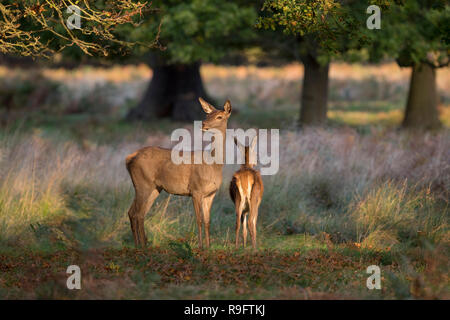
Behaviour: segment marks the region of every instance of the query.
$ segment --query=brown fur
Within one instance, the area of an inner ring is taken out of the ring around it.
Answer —
[[[144,217],[162,190],[172,194],[192,197],[199,231],[198,236],[200,249],[203,245],[202,236],[202,227],[204,227],[206,239],[206,248],[210,245],[209,233],[210,217],[210,211],[213,199],[221,184],[223,164],[181,164],[177,165],[171,161],[171,150],[158,147],[145,147],[133,153],[126,157],[126,166],[132,180],[135,191],[135,198],[128,212],[136,246],[145,246],[147,241],[144,228]],[[207,116],[202,125],[202,130],[217,129],[222,133],[223,142],[225,146],[225,137],[228,119],[231,113],[231,106],[228,100],[225,104],[224,111],[218,110],[200,98],[200,102]],[[210,151],[194,151],[190,153],[192,161],[195,152],[205,153]]]
[[[251,235],[253,248],[256,249],[256,225],[258,214],[258,209],[261,202],[264,190],[263,182],[259,171],[255,170],[249,161],[250,147],[246,146],[245,149],[245,162],[238,171],[234,174],[230,183],[229,190],[230,196],[235,205],[236,215],[236,227],[235,231],[236,240],[235,245],[237,249],[239,246],[239,232],[241,224],[243,225],[243,245],[246,246],[247,232],[247,223]],[[236,144],[239,146],[238,142],[235,140]]]

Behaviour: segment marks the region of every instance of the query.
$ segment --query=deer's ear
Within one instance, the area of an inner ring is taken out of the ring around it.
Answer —
[[[234,141],[236,145],[237,146],[240,148],[245,146],[240,142],[239,141],[237,137],[235,135],[234,140]]]
[[[252,141],[250,145],[250,151],[252,154],[255,150],[255,148],[257,144],[257,140],[258,140],[257,136],[255,136]]]
[[[225,112],[228,112],[226,113],[230,114],[232,109],[231,104],[229,100],[227,100],[224,105],[224,108]]]
[[[238,148],[239,152],[240,152],[242,157],[246,157],[245,156],[245,149],[244,145],[243,145],[238,141],[237,137],[234,137],[234,142]],[[245,158],[241,158],[243,159]]]
[[[204,112],[208,114],[216,110],[213,106],[204,100],[200,97],[199,96],[199,101],[204,111]]]
[[[249,151],[249,162],[254,165],[258,164],[257,163],[257,155],[255,151],[255,150],[257,143],[257,136],[255,136],[251,142],[250,144]]]

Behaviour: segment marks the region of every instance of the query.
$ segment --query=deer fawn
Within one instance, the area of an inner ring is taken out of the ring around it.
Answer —
[[[247,222],[252,240],[253,249],[256,249],[256,225],[258,214],[258,210],[263,194],[264,188],[261,176],[259,172],[253,168],[256,163],[255,148],[257,140],[256,135],[249,146],[242,146],[235,137],[234,141],[240,150],[241,154],[245,155],[245,163],[241,165],[241,168],[234,174],[230,184],[229,190],[231,198],[235,205],[236,215],[236,250],[239,246],[239,233],[241,222],[243,225],[243,241],[244,247],[246,246],[247,232]]]
[[[224,160],[221,164],[208,164],[204,163],[194,164],[194,153],[200,152],[203,160],[203,153],[215,151],[190,151],[191,164],[182,163],[177,165],[171,161],[171,150],[157,147],[145,147],[126,157],[126,166],[132,180],[135,191],[135,198],[128,212],[135,243],[137,247],[141,246],[145,247],[147,241],[144,228],[144,217],[162,190],[172,194],[192,197],[197,221],[199,247],[203,249],[202,230],[202,224],[205,230],[206,246],[209,249],[210,241],[209,229],[210,225],[210,211],[213,200],[222,182],[222,172]],[[229,100],[224,105],[224,110],[218,110],[199,97],[200,104],[207,115],[202,124],[202,131],[214,129],[214,139],[222,139],[222,146],[225,146],[227,122],[232,110]],[[221,137],[218,132],[222,133]]]

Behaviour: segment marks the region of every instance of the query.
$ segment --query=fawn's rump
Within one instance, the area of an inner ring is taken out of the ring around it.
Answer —
[[[232,201],[235,203],[237,198],[239,201],[239,205],[243,205],[244,207],[243,211],[245,212],[249,210],[250,202],[252,193],[255,183],[255,176],[253,170],[248,169],[246,170],[241,170],[235,173],[231,181],[229,190]]]

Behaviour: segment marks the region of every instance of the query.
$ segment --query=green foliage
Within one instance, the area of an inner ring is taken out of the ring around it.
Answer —
[[[257,24],[258,27],[269,28],[273,30],[280,28],[286,33],[303,36],[308,33],[325,31],[329,26],[327,23],[331,15],[335,14],[339,4],[333,0],[310,1],[286,0],[268,0],[264,2],[262,9],[267,14],[260,18]]]
[[[338,57],[353,60],[364,60],[379,61],[388,57],[393,57],[403,66],[409,66],[415,63],[426,61],[438,67],[449,63],[450,6],[446,0],[432,1],[419,0],[411,1],[396,1],[380,0],[362,1],[358,0],[342,1],[325,0],[319,1],[295,0],[266,0],[263,9],[266,13],[259,19],[258,26],[262,28],[269,28],[299,37],[309,37],[320,45],[319,59],[325,60],[330,57]],[[380,6],[381,12],[381,29],[367,29],[366,22],[369,16],[366,11],[371,4]]]
[[[216,61],[231,50],[242,47],[255,36],[255,31],[252,27],[257,19],[255,8],[251,5],[244,5],[237,1],[205,0],[197,0],[185,1],[172,0],[168,1],[154,1],[153,5],[159,8],[158,14],[150,17],[148,21],[144,23],[142,28],[130,30],[132,39],[142,41],[148,39],[148,34],[159,27],[160,20],[162,23],[159,41],[167,49],[160,53],[168,63],[190,63],[196,61]]]
[[[370,47],[368,48],[372,59],[376,61],[388,56],[396,58],[399,64],[403,66],[410,66],[415,63],[427,62],[437,67],[448,64],[449,58],[448,54],[450,49],[449,35],[450,33],[450,6],[447,1],[443,0],[433,1],[416,0],[412,1],[373,1],[374,4],[379,4],[382,9],[381,24],[381,29],[377,30],[362,30],[370,40]]]
[[[338,55],[349,50],[348,43],[348,38],[357,39],[357,43],[362,40],[355,31],[357,25],[361,23],[356,10],[353,6],[348,4],[342,5],[340,1],[328,0],[315,1],[301,0],[266,0],[262,9],[264,13],[259,19],[257,26],[262,28],[282,31],[285,34],[293,36],[300,41],[301,45],[300,50],[314,55],[320,63],[326,63],[334,55]],[[365,13],[365,8],[361,10]]]

